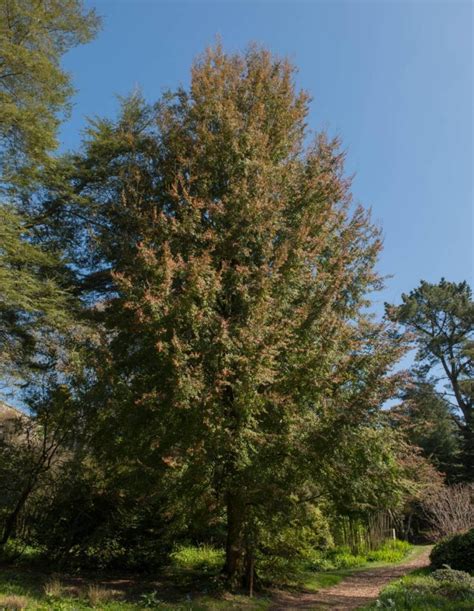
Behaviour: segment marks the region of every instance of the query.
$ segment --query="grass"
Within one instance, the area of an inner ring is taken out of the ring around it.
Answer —
[[[179,569],[213,571],[220,570],[224,562],[224,551],[207,545],[201,546],[181,546],[175,549],[171,555],[171,559],[174,566]]]
[[[349,548],[344,546],[336,547],[325,552],[321,552],[315,551],[309,560],[311,567],[316,570],[331,570],[355,568],[369,566],[374,566],[374,563],[383,563],[387,564],[400,562],[404,559],[413,547],[407,541],[393,540],[385,542],[378,550],[368,550],[354,555]]]
[[[422,549],[420,546],[413,546],[403,541],[387,541],[379,550],[353,555],[348,548],[340,547],[329,551],[325,554],[320,554],[307,563],[302,584],[306,590],[314,591],[337,584],[350,574],[369,568],[380,567],[401,562],[410,554]]]
[[[446,581],[439,581],[433,578],[429,569],[420,569],[391,584],[384,589],[376,602],[364,608],[368,610],[381,609],[390,609],[398,611],[429,611],[438,610],[447,611],[474,610],[474,582],[470,585]]]
[[[92,609],[100,609],[106,611],[128,611],[147,608],[185,610],[216,610],[233,608],[250,609],[268,609],[271,605],[271,591],[261,593],[251,598],[244,595],[233,595],[223,591],[220,573],[224,558],[223,551],[209,546],[182,546],[175,549],[171,556],[171,565],[162,571],[159,576],[127,575],[118,577],[102,575],[100,581],[95,574],[91,580],[84,575],[49,575],[23,563],[0,568],[0,609],[24,609],[39,611],[80,611]],[[353,571],[380,564],[402,560],[410,548],[405,544],[390,542],[377,551],[353,557],[346,548],[339,548],[325,555],[317,554],[312,558],[300,564],[295,578],[287,581],[283,586],[302,591],[316,591],[336,584]],[[325,570],[320,566],[324,561],[330,570]]]

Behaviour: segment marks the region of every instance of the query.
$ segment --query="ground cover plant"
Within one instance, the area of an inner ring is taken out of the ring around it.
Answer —
[[[396,609],[402,611],[429,611],[435,609],[440,609],[445,611],[472,610],[474,603],[474,579],[467,573],[461,573],[456,571],[432,572],[427,569],[414,572],[384,589],[376,602],[366,609]]]

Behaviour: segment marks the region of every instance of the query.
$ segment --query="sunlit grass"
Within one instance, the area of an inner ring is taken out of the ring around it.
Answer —
[[[377,601],[365,608],[366,610],[383,609],[395,609],[399,611],[429,611],[439,609],[443,611],[461,611],[474,609],[474,586],[468,584],[440,581],[435,580],[428,569],[424,569],[413,572],[385,588]]]
[[[216,570],[221,568],[224,563],[224,551],[207,545],[200,546],[181,546],[175,549],[171,554],[171,560],[174,566],[181,569],[202,570]]]

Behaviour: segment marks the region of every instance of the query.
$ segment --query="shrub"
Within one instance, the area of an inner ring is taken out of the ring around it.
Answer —
[[[339,548],[335,548],[334,552],[329,555],[335,568],[338,569],[354,568],[365,564],[366,560],[365,556],[360,555],[356,555],[352,553],[349,547],[344,546]]]
[[[468,572],[452,569],[448,567],[446,568],[438,569],[434,571],[431,575],[435,580],[440,581],[447,581],[453,583],[463,583],[474,586],[474,578]]]
[[[467,532],[467,533],[456,535],[437,544],[433,549],[430,556],[431,564],[433,568],[438,569],[442,568],[446,565],[453,569],[470,572],[474,571],[474,528]]]
[[[417,573],[408,575],[398,581],[393,583],[383,590],[377,602],[369,608],[382,609],[390,609],[398,611],[430,611],[434,609],[442,609],[448,611],[472,611],[474,600],[474,591],[469,583],[463,583],[445,580],[437,580],[431,575]]]
[[[217,570],[221,568],[224,562],[224,551],[208,545],[201,546],[180,546],[173,551],[170,556],[174,565],[181,569],[204,570]]]
[[[428,496],[422,503],[422,508],[431,526],[431,537],[434,541],[440,538],[449,537],[468,530],[474,528],[474,484],[458,484],[451,486],[445,486]]]
[[[411,546],[408,542],[399,540],[391,540],[384,543],[379,549],[371,551],[367,553],[367,560],[370,562],[386,562],[393,563],[401,561],[407,554],[411,548]]]

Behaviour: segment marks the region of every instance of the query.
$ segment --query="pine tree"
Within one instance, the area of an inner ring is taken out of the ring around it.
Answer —
[[[420,369],[426,374],[431,371],[439,382],[444,382],[444,395],[453,409],[453,417],[464,439],[464,456],[465,478],[472,479],[474,472],[474,417],[473,398],[474,362],[472,356],[474,341],[474,304],[470,287],[466,282],[456,283],[442,279],[437,285],[422,281],[419,286],[408,294],[402,294],[402,304],[398,306],[386,306],[387,312],[391,319],[404,325],[409,332],[413,333],[418,350],[416,358]]]

